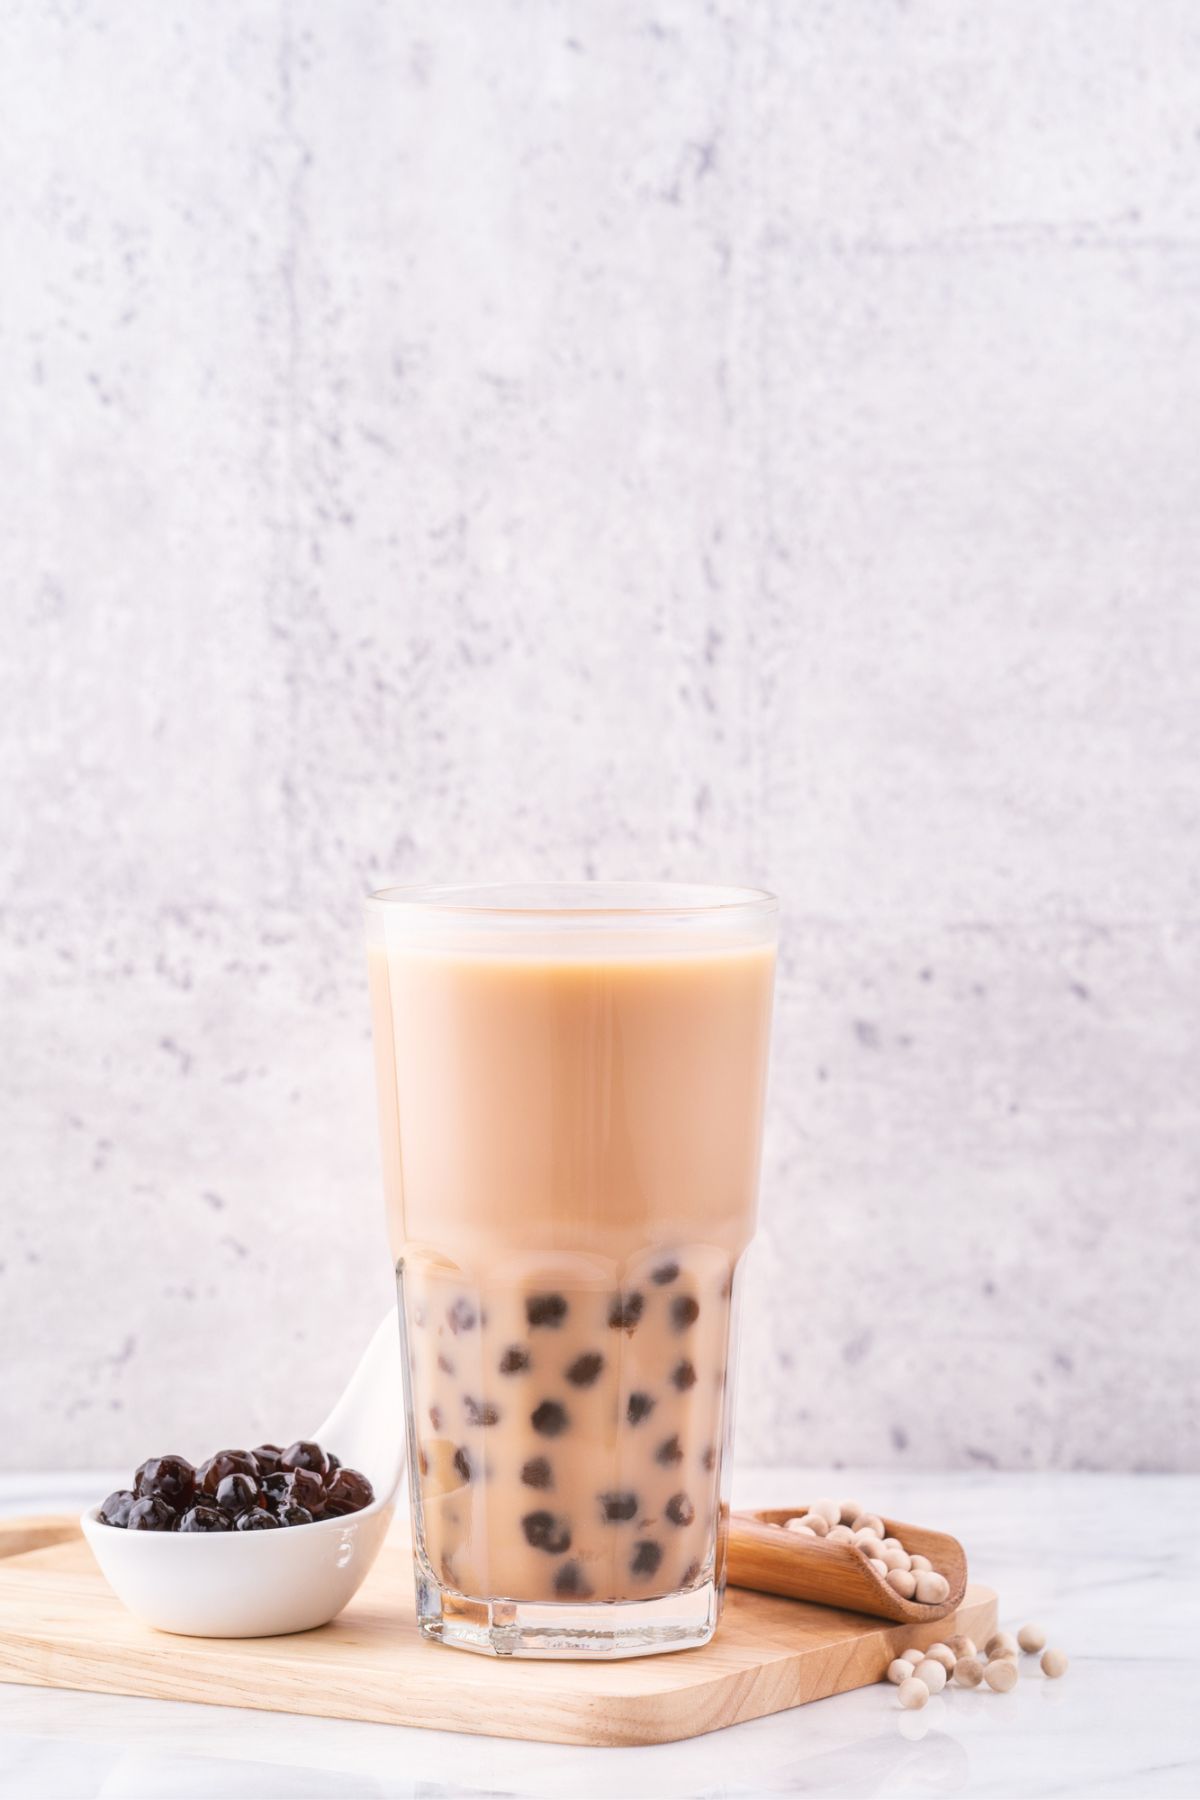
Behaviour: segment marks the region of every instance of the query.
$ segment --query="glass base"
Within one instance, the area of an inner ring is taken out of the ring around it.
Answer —
[[[719,1619],[720,1597],[714,1581],[645,1602],[543,1603],[480,1599],[459,1593],[437,1582],[418,1560],[416,1571],[418,1629],[430,1641],[483,1654],[531,1659],[612,1660],[697,1648],[711,1641]]]

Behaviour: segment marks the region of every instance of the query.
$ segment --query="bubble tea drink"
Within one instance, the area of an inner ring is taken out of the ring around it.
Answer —
[[[724,1553],[723,1463],[730,1432],[733,1317],[739,1260],[754,1230],[777,914],[771,897],[743,890],[637,886],[389,890],[368,901],[369,956],[385,1184],[404,1343],[419,1626],[429,1637],[459,1646],[522,1656],[619,1656],[695,1646],[711,1637],[720,1611]]]

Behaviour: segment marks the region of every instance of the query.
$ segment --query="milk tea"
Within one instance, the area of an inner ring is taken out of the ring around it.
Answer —
[[[644,1601],[716,1579],[720,1462],[728,1425],[731,1300],[737,1263],[753,1232],[774,964],[771,945],[624,957],[587,944],[560,954],[457,952],[380,940],[371,944],[370,971],[386,1193],[405,1333],[417,1555],[438,1583],[460,1595],[525,1602]]]

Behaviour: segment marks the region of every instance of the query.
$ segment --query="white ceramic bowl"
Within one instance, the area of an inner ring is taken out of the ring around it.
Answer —
[[[403,1410],[400,1383],[398,1323],[394,1311],[383,1321],[340,1402],[314,1436],[371,1480],[377,1498],[366,1509],[343,1517],[272,1531],[203,1534],[132,1531],[100,1523],[97,1505],[81,1515],[82,1530],[109,1585],[131,1613],[157,1629],[185,1635],[215,1637],[270,1636],[306,1630],[327,1623],[345,1607],[368,1573],[387,1533],[404,1473]]]

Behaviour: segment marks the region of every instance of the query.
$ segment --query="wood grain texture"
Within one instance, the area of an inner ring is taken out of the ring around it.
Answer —
[[[904,1599],[870,1567],[866,1556],[853,1546],[803,1536],[781,1528],[803,1507],[736,1512],[731,1516],[727,1568],[730,1584],[915,1625],[938,1622],[958,1608],[967,1589],[967,1562],[963,1546],[952,1536],[892,1519],[884,1520],[887,1535],[896,1537],[911,1554],[924,1554],[949,1583],[948,1599],[933,1606]]]
[[[575,1744],[636,1745],[688,1738],[876,1681],[915,1631],[802,1602],[731,1588],[717,1639],[702,1650],[603,1664],[507,1661],[443,1649],[421,1640],[415,1625],[409,1552],[402,1539],[388,1543],[364,1588],[337,1622],[305,1634],[261,1640],[204,1640],[159,1634],[130,1618],[107,1588],[72,1521],[20,1521],[0,1541],[15,1546],[0,1564],[0,1680]],[[972,1588],[959,1609],[957,1628],[980,1640],[995,1628],[996,1600],[988,1589]],[[931,1626],[915,1633],[919,1641],[933,1642],[938,1634]]]

